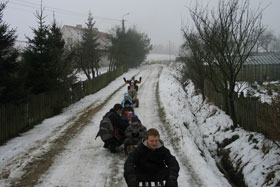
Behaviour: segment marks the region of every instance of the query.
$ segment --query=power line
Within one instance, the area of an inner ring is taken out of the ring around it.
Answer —
[[[9,3],[18,5],[26,7],[34,8],[38,8],[38,7],[33,5],[23,4],[19,2],[14,2],[10,0],[8,3],[9,6]]]
[[[47,6],[45,6],[44,9],[45,10],[49,12],[54,12],[60,14],[81,17],[86,17],[89,15],[82,13],[76,12],[68,10],[55,8]],[[10,3],[21,6],[25,7],[38,9],[40,8],[40,4],[28,2],[23,0],[20,1],[16,0],[9,0],[8,3]],[[109,18],[105,17],[98,16],[94,16],[95,19],[107,20],[112,21],[120,21],[120,19]]]

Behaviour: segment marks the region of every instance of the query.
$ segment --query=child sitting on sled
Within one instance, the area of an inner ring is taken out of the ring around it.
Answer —
[[[126,154],[128,154],[131,147],[131,145],[137,145],[144,137],[145,139],[146,132],[146,128],[145,126],[141,124],[141,122],[137,116],[135,115],[133,116],[132,116],[130,121],[129,122],[130,125],[129,125],[125,131],[125,137],[126,137],[123,143],[124,143],[124,149]]]

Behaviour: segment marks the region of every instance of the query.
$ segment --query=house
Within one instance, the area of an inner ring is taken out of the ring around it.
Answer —
[[[248,57],[246,61],[243,65],[239,73],[238,78],[239,80],[244,81],[251,81],[249,82],[258,81],[262,82],[265,81],[271,81],[280,80],[280,52],[271,52],[269,53],[254,53]]]
[[[82,41],[82,36],[85,31],[86,28],[83,28],[82,25],[78,25],[74,26],[64,25],[62,28],[62,38],[64,39],[65,43],[65,47],[70,48]],[[97,40],[100,45],[99,45],[98,49],[103,53],[101,61],[101,65],[102,63],[104,65],[109,64],[108,56],[108,52],[107,50],[110,45],[109,34],[102,32],[98,31],[98,29],[96,28],[94,28],[94,32],[98,33],[97,34]]]
[[[62,28],[62,38],[63,38],[65,42],[65,46],[69,47],[74,45],[77,44],[82,41],[82,36],[85,31],[85,28],[82,27],[82,25],[78,25],[74,26],[64,25]],[[96,28],[94,28],[94,32],[98,33],[97,34],[98,41],[100,44],[100,48],[101,50],[105,50],[109,45],[110,44],[109,39],[109,34],[102,32],[98,31],[98,29]]]

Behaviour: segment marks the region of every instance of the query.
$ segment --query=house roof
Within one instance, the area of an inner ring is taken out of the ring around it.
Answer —
[[[108,33],[98,31],[98,28],[94,28],[94,31],[98,32],[97,33],[97,38],[101,40],[107,40],[109,38],[109,34],[106,34]],[[74,26],[64,25],[63,28],[66,29],[66,28],[72,30],[76,31],[77,32],[81,32],[81,33],[85,32],[86,28],[82,28],[79,24],[79,26]]]
[[[248,58],[244,64],[245,65],[265,65],[280,64],[280,54],[279,52],[275,53],[277,52],[272,53],[272,52],[270,53],[255,53],[248,57]]]

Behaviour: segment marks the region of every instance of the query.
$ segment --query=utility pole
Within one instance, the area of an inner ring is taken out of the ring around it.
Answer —
[[[125,30],[125,23],[124,25],[125,20],[123,18],[122,20],[122,31],[124,34]]]
[[[169,63],[171,63],[171,56],[170,43],[170,39],[168,44],[169,52]]]
[[[126,13],[126,14],[122,16],[122,21],[121,19],[122,23],[122,32],[125,33],[125,21],[127,20],[124,20],[124,16],[126,16],[130,14],[131,13]]]
[[[55,14],[53,10],[53,22],[55,23],[56,22],[55,18]]]

